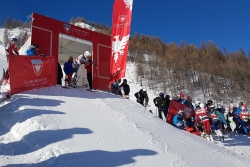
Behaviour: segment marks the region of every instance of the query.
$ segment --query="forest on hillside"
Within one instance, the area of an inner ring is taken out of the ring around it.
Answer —
[[[250,51],[247,52],[240,48],[235,52],[228,52],[225,47],[222,52],[212,41],[202,42],[199,47],[183,42],[179,45],[174,42],[167,43],[159,38],[161,37],[150,36],[143,34],[136,33],[130,36],[128,61],[134,62],[136,65],[136,70],[138,81],[143,85],[155,90],[159,88],[166,93],[170,92],[177,95],[181,92],[194,96],[194,92],[200,90],[204,97],[208,97],[218,102],[225,101],[223,102],[235,103],[241,100],[250,103],[249,95],[250,93]],[[69,23],[73,24],[77,22],[83,22],[99,30],[99,32],[109,35],[111,35],[111,28],[102,23],[89,22],[83,17],[72,17],[69,22]],[[5,23],[2,27],[7,29],[14,28],[15,24]],[[30,26],[29,22],[26,26]],[[22,25],[21,22],[18,26]],[[6,21],[10,19],[7,18]]]

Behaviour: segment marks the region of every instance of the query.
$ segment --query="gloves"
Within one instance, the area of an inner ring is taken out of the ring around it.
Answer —
[[[45,54],[41,54],[38,56],[44,56],[42,57],[46,58]]]

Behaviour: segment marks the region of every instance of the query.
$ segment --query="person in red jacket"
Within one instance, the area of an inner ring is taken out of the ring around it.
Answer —
[[[210,124],[210,120],[207,114],[207,112],[205,108],[203,107],[205,107],[204,102],[201,102],[199,108],[196,109],[196,123],[199,123],[203,125],[205,135],[204,133],[204,138],[206,135],[207,140],[212,141],[210,142],[214,142],[213,137],[211,133]]]
[[[7,71],[6,69],[4,84],[10,83],[9,82],[9,66],[8,62],[9,64],[8,60],[11,54],[12,55],[19,55],[18,48],[16,45],[17,41],[18,43],[18,38],[14,36],[12,36],[10,40],[10,43],[8,43],[5,49],[7,61]]]
[[[84,54],[87,60],[86,65],[85,63],[85,68],[87,71],[87,78],[89,85],[89,89],[93,90],[91,89],[93,88],[92,85],[92,65],[97,66],[97,64],[93,62],[92,61],[92,57],[91,53],[86,51],[86,53],[85,51],[86,55]]]

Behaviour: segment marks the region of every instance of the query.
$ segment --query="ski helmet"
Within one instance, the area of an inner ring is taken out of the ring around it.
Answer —
[[[127,79],[122,79],[124,80],[122,81],[127,83]]]
[[[145,89],[143,89],[143,92],[147,92],[147,90]]]
[[[179,110],[178,113],[180,116],[184,116],[184,112],[181,110]]]
[[[161,98],[164,98],[164,93],[162,92],[160,92],[159,95]]]
[[[200,102],[200,106],[199,104],[200,108],[204,108],[205,107],[204,102]]]
[[[18,38],[16,36],[12,36],[11,39],[11,41],[18,42]]]
[[[208,104],[209,106],[213,104],[213,101],[212,100],[208,100],[207,102],[207,106]]]
[[[33,44],[29,47],[36,50],[39,50],[39,46],[37,44]]]
[[[196,100],[195,103],[197,105],[201,104],[200,103],[200,100]]]
[[[170,95],[166,95],[165,98],[168,99],[170,98]]]
[[[85,56],[87,60],[91,59],[91,53],[89,51],[85,51],[84,56]]]

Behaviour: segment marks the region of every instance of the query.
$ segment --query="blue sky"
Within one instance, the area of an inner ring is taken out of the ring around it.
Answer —
[[[158,36],[167,43],[174,42],[179,45],[182,40],[189,44],[194,43],[198,48],[202,42],[206,42],[210,40],[214,42],[218,48],[222,49],[224,47],[229,51],[234,52],[242,48],[247,52],[250,51],[250,0],[241,0],[239,1],[233,0],[166,0],[134,0],[131,30],[131,36],[136,32],[147,35],[154,36]],[[13,19],[27,20],[25,16],[34,12],[66,22],[69,22],[71,17],[84,17],[89,21],[99,22],[111,26],[112,18],[112,10],[114,0],[93,0],[85,1],[75,0],[71,1],[63,0],[48,0],[38,1],[23,0],[14,2],[2,1],[0,3],[1,8],[0,13],[0,23],[2,24],[9,15]]]

